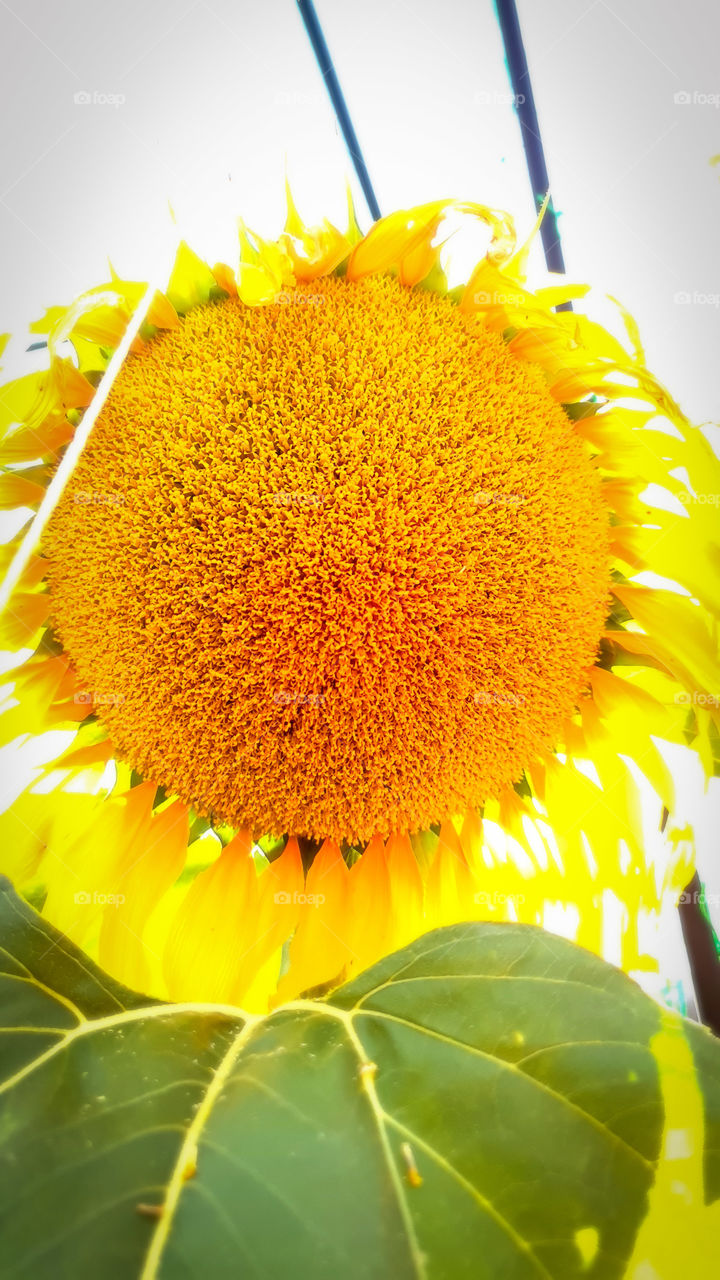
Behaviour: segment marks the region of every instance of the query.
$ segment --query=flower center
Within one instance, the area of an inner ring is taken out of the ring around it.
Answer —
[[[515,360],[500,338],[445,299],[380,278],[354,284],[331,277],[284,293],[274,305],[251,309],[233,299],[197,308],[125,362],[46,537],[55,626],[118,751],[134,768],[218,820],[263,831],[362,840],[374,833],[420,829],[489,798],[517,780],[540,746],[552,746],[564,717],[571,714],[593,663],[606,612],[609,579],[608,518],[595,471],[563,410],[553,401],[538,370]]]

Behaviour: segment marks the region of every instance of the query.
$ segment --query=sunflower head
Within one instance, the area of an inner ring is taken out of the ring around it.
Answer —
[[[583,878],[654,910],[660,889],[648,873],[625,755],[635,760],[667,809],[673,806],[672,780],[656,739],[692,743],[710,770],[717,744],[715,589],[706,571],[719,552],[699,497],[717,471],[710,449],[633,350],[583,316],[552,309],[584,289],[553,285],[532,294],[525,285],[526,246],[515,252],[511,220],[484,205],[453,205],[491,226],[492,245],[464,288],[449,293],[439,262],[438,229],[450,206],[441,201],[383,219],[367,234],[303,226],[291,201],[286,232],[272,244],[241,228],[240,266],[208,268],[183,245],[165,295],[154,298],[140,336],[116,377],[6,618],[6,643],[39,645],[19,670],[8,735],[33,708],[32,728],[82,723],[76,741],[51,774],[64,804],[79,779],[105,795],[100,769],[113,755],[123,798],[100,799],[94,817],[115,832],[102,858],[62,852],[100,883],[133,884],[133,906],[97,923],[106,963],[123,972],[120,920],[136,938],[133,963],[150,983],[149,935],[165,957],[162,981],[176,994],[197,979],[199,959],[188,939],[191,918],[212,921],[220,903],[238,901],[254,955],[223,966],[213,993],[258,1000],[334,978],[426,926],[496,912],[537,921],[548,898],[574,901]],[[116,278],[67,309],[48,313],[50,368],[6,388],[5,501],[35,505],[84,412],[143,288]],[[43,856],[40,837],[18,860],[23,873],[49,882],[46,910],[68,928],[69,894]],[[682,514],[648,506],[643,490],[651,479],[684,504]],[[516,874],[535,887],[490,898],[489,879],[501,865],[506,889]],[[641,586],[635,575],[649,568],[677,584],[674,592]],[[314,969],[319,919],[338,942]],[[56,354],[60,336],[75,345],[77,364]],[[231,840],[219,857],[208,828]],[[678,622],[694,640],[688,649],[674,638]],[[225,949],[232,953],[237,921],[231,912]],[[188,812],[195,837],[185,874]],[[325,842],[309,874],[307,852]]]
[[[428,291],[410,291],[388,275],[354,282],[332,276],[283,291],[266,306],[249,307],[236,297],[206,304],[128,359],[112,390],[46,537],[53,616],[58,636],[86,688],[105,692],[96,713],[131,766],[227,825],[364,843],[374,834],[420,830],[498,795],[518,780],[538,745],[551,748],[587,682],[604,626],[609,588],[608,516],[594,464],[538,370],[515,360],[479,317]]]

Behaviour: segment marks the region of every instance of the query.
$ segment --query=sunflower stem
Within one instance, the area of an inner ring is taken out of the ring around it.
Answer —
[[[694,986],[699,1016],[701,1020],[715,1035],[720,1036],[720,957],[717,952],[715,935],[712,923],[704,907],[704,894],[699,875],[695,872],[678,904],[678,910]]]

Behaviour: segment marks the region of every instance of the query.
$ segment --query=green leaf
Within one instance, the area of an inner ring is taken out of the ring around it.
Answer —
[[[4,1032],[0,1037],[0,1196],[3,1248],[0,1274],[13,1280],[242,1277],[376,1280],[424,1277],[440,1280],[613,1280],[627,1274],[630,1280],[693,1280],[701,1271],[676,1270],[662,1234],[667,1227],[684,1255],[710,1217],[703,1203],[720,1195],[720,1046],[706,1032],[663,1012],[625,976],[575,945],[530,926],[473,923],[437,930],[389,957],[324,1001],[297,1001],[262,1019],[229,1007],[161,1004],[133,994],[107,978],[9,889],[0,894],[0,963]]]

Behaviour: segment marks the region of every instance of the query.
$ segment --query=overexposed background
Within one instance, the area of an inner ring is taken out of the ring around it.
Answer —
[[[0,103],[4,123],[0,172],[0,330],[15,334],[8,360],[13,373],[29,368],[27,325],[50,305],[69,302],[82,290],[106,279],[108,258],[120,274],[137,280],[157,276],[179,231],[204,257],[235,262],[237,214],[267,237],[280,232],[284,218],[284,177],[287,169],[302,214],[310,221],[345,218],[345,179],[353,173],[294,0],[124,0],[122,5],[83,0],[0,0]],[[650,365],[698,423],[720,417],[717,368],[720,345],[720,164],[720,71],[716,62],[720,14],[712,0],[520,0],[519,6],[569,275],[617,296],[638,318]],[[383,212],[446,195],[509,208],[524,233],[535,216],[492,0],[317,0],[317,7]],[[685,803],[698,828],[701,868],[720,904],[720,872],[713,851],[717,807],[702,801],[697,773],[686,779]],[[359,221],[366,229],[370,218],[353,177]],[[675,933],[670,970],[681,968]]]
[[[3,257],[0,329],[21,330],[49,304],[69,301],[78,291],[105,278],[108,256],[121,274],[144,279],[168,250],[171,202],[181,231],[210,258],[233,257],[236,214],[267,235],[281,230],[285,164],[305,215],[343,217],[344,180],[350,166],[294,0],[125,0],[122,5],[83,0],[0,0],[2,163],[0,167],[0,241]],[[716,362],[720,341],[720,169],[709,162],[720,150],[720,71],[716,61],[720,17],[714,0],[520,0],[519,7],[569,273],[618,296],[639,318],[651,364],[699,421],[718,416]],[[317,0],[317,7],[383,212],[447,194],[510,208],[522,229],[531,225],[533,209],[492,0]],[[360,194],[356,203],[363,226],[370,222]]]

